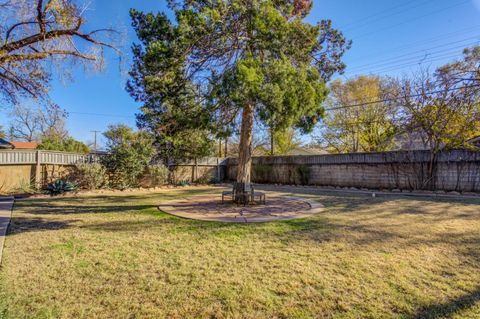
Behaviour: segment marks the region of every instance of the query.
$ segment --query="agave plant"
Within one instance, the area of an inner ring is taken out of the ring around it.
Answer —
[[[52,183],[48,184],[47,189],[50,195],[53,196],[61,194],[68,192],[73,191],[76,189],[77,185],[71,182],[63,180],[60,179]]]

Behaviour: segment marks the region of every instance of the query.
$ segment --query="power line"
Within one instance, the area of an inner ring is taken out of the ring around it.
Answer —
[[[436,56],[428,57],[428,53],[424,58],[417,58],[414,60],[401,62],[401,61],[391,64],[381,65],[371,68],[365,68],[353,71],[350,74],[360,75],[366,72],[373,73],[379,73],[383,74],[388,72],[406,68],[409,67],[423,65],[434,62],[446,60],[446,59],[450,60],[461,56],[458,52],[454,53],[450,52],[440,55]]]
[[[383,28],[379,30],[368,33],[355,38],[353,40],[368,37],[375,34],[383,31],[392,29],[405,24],[424,18],[428,16],[434,15],[441,12],[460,6],[465,4],[470,3],[470,0],[464,0],[459,3],[430,12],[426,14],[402,21],[401,23],[396,24]]]
[[[411,1],[391,8],[380,12],[371,16],[370,17],[370,18],[361,19],[360,21],[349,24],[345,31],[347,31],[355,28],[359,28],[385,19],[411,10],[422,6],[432,1],[430,0],[429,0],[418,3],[418,0],[414,0],[416,1]],[[417,4],[416,5],[400,11],[398,11],[388,15],[381,15],[382,13],[386,13],[394,10],[394,9],[403,7],[407,6],[413,3]],[[380,15],[380,17],[376,19],[371,20],[373,18]],[[357,25],[363,21],[368,21],[364,23],[359,25]]]
[[[93,113],[83,112],[67,112],[70,114],[82,115],[93,116],[110,117],[128,118],[132,118],[134,115],[129,116],[125,115],[113,114]]]
[[[451,92],[459,90],[471,88],[480,87],[480,84],[476,84],[478,85],[465,86],[444,90],[440,90],[411,95],[398,98],[386,99],[368,102],[341,106],[330,108],[325,109],[326,111],[330,111],[342,109],[352,108],[356,107],[365,106],[381,103],[392,102],[405,98],[405,97],[410,98],[419,97],[425,95],[431,95],[440,93]]]
[[[462,48],[469,47],[478,44],[478,40],[480,40],[480,36],[476,36],[460,40],[451,42],[421,50],[419,50],[404,54],[400,55],[387,59],[379,60],[372,64],[365,64],[354,67],[353,70],[364,69],[362,68],[380,65],[393,63],[394,62],[401,61],[409,59],[414,59],[423,57],[426,55],[436,54],[445,52],[449,50],[456,50]],[[432,50],[437,49],[459,43],[462,43],[468,40],[472,40],[476,39],[477,41],[470,43],[465,43],[459,46],[451,47],[440,50],[437,50],[432,52],[428,52],[428,50]],[[421,55],[414,56],[412,57],[408,57],[418,53],[424,53]]]
[[[435,62],[440,61],[442,61],[446,59],[450,59],[458,57],[460,55],[457,53],[455,54],[444,55],[442,56],[438,56],[434,58],[426,59],[422,61],[418,61],[414,63],[407,63],[394,65],[387,67],[383,67],[369,70],[371,75],[372,73],[379,74],[384,74],[392,71],[404,69],[408,67],[417,66],[422,64]],[[347,77],[348,78],[355,77],[364,74],[364,72],[361,72],[357,71],[357,72]]]
[[[356,24],[370,19],[382,14],[407,5],[412,3],[416,3],[417,1],[418,0],[413,0],[406,3],[401,4],[381,11],[371,15],[361,18],[356,21],[349,23],[341,27],[345,28],[348,28]]]
[[[468,32],[480,30],[480,25],[470,27],[457,30],[453,32],[447,33],[437,36],[409,43],[394,47],[390,49],[382,51],[378,51],[376,52],[382,54],[394,52],[396,53],[404,51],[410,48],[419,44],[424,45],[437,42],[443,40],[456,37],[459,34],[464,35]],[[358,60],[362,60],[366,58],[370,58],[372,56],[370,55],[366,55],[358,57]]]

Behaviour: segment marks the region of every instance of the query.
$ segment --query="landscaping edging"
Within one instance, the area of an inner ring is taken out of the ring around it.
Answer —
[[[320,203],[310,199],[301,197],[267,194],[267,198],[266,205],[247,205],[245,206],[228,203],[222,204],[219,196],[206,195],[191,196],[176,200],[168,201],[158,206],[158,210],[177,217],[194,220],[214,222],[237,223],[258,223],[280,221],[295,219],[306,218],[318,213],[324,209],[324,206]]]
[[[14,198],[12,197],[0,197],[0,264],[1,266],[2,259],[3,249],[8,228],[9,225],[11,220],[13,204],[14,202]]]

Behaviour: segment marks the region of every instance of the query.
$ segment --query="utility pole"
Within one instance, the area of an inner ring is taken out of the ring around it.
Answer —
[[[94,130],[92,131],[90,131],[94,133],[94,151],[96,154],[97,150],[97,133],[100,133],[100,131]]]

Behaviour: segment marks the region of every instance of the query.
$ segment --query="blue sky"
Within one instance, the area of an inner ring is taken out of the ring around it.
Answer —
[[[314,7],[307,21],[314,23],[322,19],[331,19],[335,27],[339,28],[354,44],[345,57],[345,61],[348,66],[344,78],[371,73],[397,76],[414,72],[420,65],[434,67],[460,56],[463,47],[480,44],[480,0],[314,0]],[[135,126],[135,113],[139,107],[125,91],[126,72],[131,59],[129,44],[136,39],[130,25],[128,12],[131,7],[146,11],[166,11],[165,1],[155,0],[92,0],[87,16],[88,20],[88,28],[92,29],[111,25],[126,32],[127,36],[123,47],[127,65],[121,68],[115,55],[110,53],[107,57],[108,64],[105,72],[99,74],[85,73],[80,69],[74,71],[74,82],[65,84],[57,79],[53,83],[51,95],[54,101],[70,113],[67,126],[72,136],[83,141],[91,141],[93,137],[93,130],[104,131],[109,124],[122,123]],[[7,123],[4,117],[0,122],[5,127]]]

